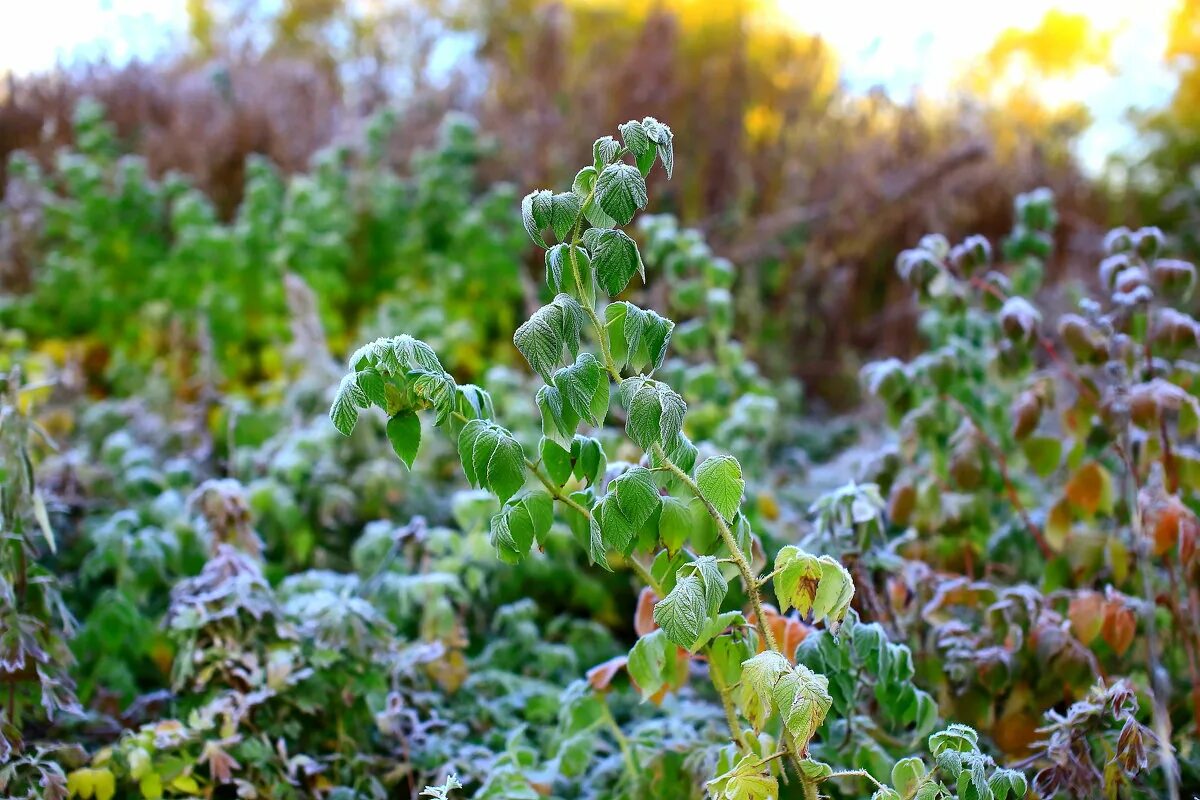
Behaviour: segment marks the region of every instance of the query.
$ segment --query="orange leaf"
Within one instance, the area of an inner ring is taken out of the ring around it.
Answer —
[[[586,674],[587,681],[596,691],[604,691],[608,689],[612,681],[619,670],[625,667],[628,659],[624,654],[609,659],[589,669]]]
[[[1076,638],[1085,645],[1090,643],[1099,634],[1104,621],[1104,612],[1105,602],[1103,597],[1099,592],[1088,591],[1075,595],[1070,601],[1068,614],[1073,632]]]
[[[1136,618],[1133,611],[1118,600],[1110,600],[1105,603],[1104,618],[1101,633],[1105,642],[1119,655],[1123,655],[1131,645],[1136,631]]]
[[[634,625],[635,631],[639,637],[647,635],[657,629],[658,625],[653,618],[653,607],[660,599],[650,587],[643,587],[639,594],[634,617]]]
[[[1073,474],[1066,487],[1066,495],[1071,504],[1092,516],[1098,511],[1110,511],[1112,506],[1112,479],[1108,472],[1097,462],[1088,462],[1082,466]]]

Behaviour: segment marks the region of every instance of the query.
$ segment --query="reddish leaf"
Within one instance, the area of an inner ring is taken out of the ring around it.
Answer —
[[[597,691],[606,691],[616,675],[627,663],[627,656],[620,654],[589,669],[586,674],[587,682]]]
[[[653,617],[653,607],[660,599],[650,587],[643,587],[639,594],[634,617],[634,625],[635,631],[639,637],[647,635],[659,627]]]

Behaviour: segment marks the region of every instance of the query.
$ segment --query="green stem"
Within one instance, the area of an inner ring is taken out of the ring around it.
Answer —
[[[606,702],[601,702],[602,716],[613,735],[621,751],[627,773],[635,785],[640,774],[640,767],[636,756],[629,744],[628,740],[616,722]]]

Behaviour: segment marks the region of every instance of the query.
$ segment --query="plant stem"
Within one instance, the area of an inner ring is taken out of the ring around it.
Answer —
[[[606,724],[609,728],[620,749],[627,773],[635,785],[640,774],[640,768],[636,755],[632,750],[626,737],[615,720],[607,703],[601,701],[602,715]]]

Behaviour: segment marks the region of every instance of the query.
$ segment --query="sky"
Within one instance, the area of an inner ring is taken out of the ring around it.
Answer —
[[[934,96],[950,91],[952,80],[972,58],[987,50],[999,32],[1009,27],[1034,28],[1050,6],[1087,15],[1099,31],[1112,31],[1115,74],[1096,68],[1042,88],[1047,100],[1083,100],[1096,121],[1080,143],[1080,157],[1087,167],[1098,170],[1111,152],[1137,152],[1138,143],[1124,117],[1129,107],[1161,105],[1170,95],[1175,82],[1162,63],[1167,19],[1175,0],[1054,0],[1005,0],[999,3],[947,0],[779,0],[787,16],[800,29],[822,35],[839,54],[845,80],[852,88],[864,91],[878,85],[899,99],[918,91]],[[11,14],[0,29],[0,72],[29,73],[51,68],[56,62],[101,56],[118,63],[159,52],[183,34],[186,25],[185,0],[42,0],[23,4],[15,24]]]

